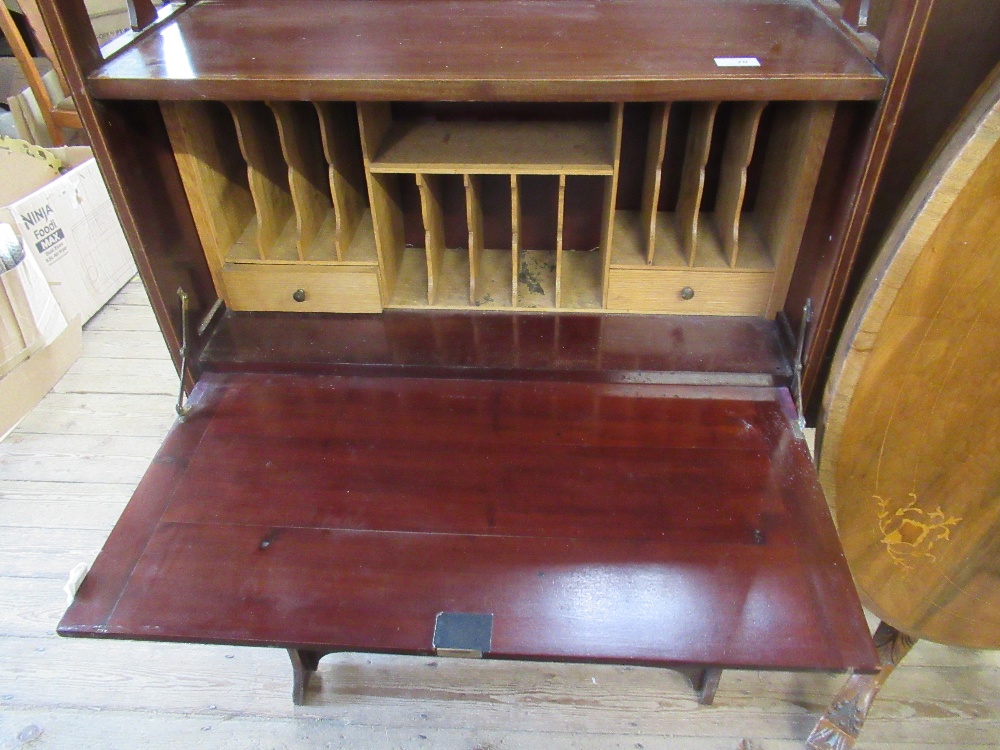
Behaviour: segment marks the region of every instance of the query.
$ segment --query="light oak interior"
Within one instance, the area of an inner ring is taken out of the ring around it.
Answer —
[[[728,102],[658,103],[636,111],[648,117],[642,174],[622,174],[623,123],[628,105],[608,103],[600,120],[578,116],[572,108],[542,105],[549,118],[480,119],[481,110],[452,107],[444,116],[382,102],[275,102],[163,102],[161,106],[194,216],[220,294],[233,309],[369,312],[385,308],[558,310],[774,316],[782,307],[802,237],[837,104],[826,102]],[[566,227],[599,211],[600,237],[589,248],[569,239]],[[286,289],[288,276],[268,267],[287,265],[310,266],[309,287]],[[641,200],[636,211],[618,195],[622,180],[641,179]],[[501,242],[486,237],[509,199],[510,217]],[[246,296],[247,280],[273,291],[254,302]],[[588,191],[604,195],[600,209],[579,200]],[[351,272],[350,265],[373,269],[377,282]],[[502,179],[510,195],[497,202],[497,186]],[[458,240],[452,228],[455,217],[466,222]],[[418,242],[406,228],[421,221]],[[243,266],[263,266],[251,276]],[[363,288],[348,288],[363,277]]]

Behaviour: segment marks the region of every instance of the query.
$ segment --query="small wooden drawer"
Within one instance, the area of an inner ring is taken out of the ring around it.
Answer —
[[[773,281],[773,272],[712,271],[696,269],[621,269],[611,268],[609,281],[608,308],[612,310],[635,312],[654,312],[680,314],[747,315],[766,315]]]
[[[345,266],[341,267],[332,266],[305,268],[293,266],[270,266],[232,263],[225,266],[222,272],[228,308],[238,311],[337,312],[382,312],[377,270],[372,267]]]

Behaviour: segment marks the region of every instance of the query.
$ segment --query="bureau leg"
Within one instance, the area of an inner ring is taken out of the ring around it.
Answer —
[[[717,667],[684,667],[674,667],[673,669],[683,674],[689,679],[696,694],[700,705],[712,705],[723,670]]]
[[[305,693],[312,675],[318,668],[318,663],[323,654],[319,652],[310,650],[289,648],[287,650],[292,663],[293,673],[293,687],[292,696],[294,705],[305,705]]]
[[[699,704],[704,705],[713,705],[715,694],[719,684],[723,669],[714,667],[708,667],[695,674],[692,678],[692,684],[697,694]]]
[[[879,624],[873,638],[880,657],[881,670],[873,675],[851,675],[835,697],[832,703],[813,729],[807,740],[807,747],[813,750],[851,750],[857,741],[869,710],[877,694],[891,673],[917,640],[901,632],[883,622]]]

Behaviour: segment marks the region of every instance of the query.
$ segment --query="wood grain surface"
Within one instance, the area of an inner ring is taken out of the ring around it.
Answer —
[[[688,315],[700,314],[746,316],[763,316],[767,308],[767,301],[772,285],[773,273],[735,273],[697,269],[649,271],[643,270],[613,268],[610,273],[608,307],[612,310],[634,312],[651,311]],[[693,292],[693,297],[686,299],[681,293],[686,289]]]
[[[872,612],[908,635],[967,646],[1000,648],[1000,588],[997,584],[1000,462],[1000,384],[996,372],[1000,346],[996,333],[1000,320],[1000,257],[996,242],[1000,231],[1000,69],[927,171],[887,240],[853,312],[838,351],[825,405],[826,427],[822,442],[821,472],[857,582]]]
[[[229,264],[221,271],[227,292],[227,305],[234,310],[264,310],[300,313],[322,311],[353,313],[376,313],[382,310],[376,269],[362,266],[329,266],[322,268],[307,265],[257,266],[246,264]],[[301,301],[294,296],[301,293]]]
[[[792,372],[776,327],[766,320],[752,317],[552,315],[500,312],[477,313],[392,311],[379,315],[314,315],[301,317],[294,328],[289,326],[287,316],[273,313],[227,313],[207,350],[203,366],[216,371],[324,372],[341,374],[380,373],[425,377],[475,377],[619,382],[694,383],[729,385],[788,385]],[[507,263],[499,280],[510,293],[509,250],[484,253],[484,268],[492,255]],[[417,267],[426,269],[422,251],[418,251]],[[416,293],[426,295],[426,279]],[[591,276],[598,272],[591,258]]]
[[[804,669],[873,668],[872,647],[802,442],[792,437],[787,391],[776,389],[264,375],[205,375],[193,397],[194,413],[172,430],[59,628],[66,635],[314,647],[323,649],[431,653],[430,634],[436,611],[494,612],[492,657]]]
[[[607,123],[511,122],[402,122],[393,123],[371,165],[372,172],[442,174],[560,174],[604,175],[612,173],[612,137]]]
[[[537,382],[230,374],[204,376],[192,397],[193,413],[171,431],[58,629],[62,635],[302,647],[323,650],[429,654],[436,612],[492,612],[495,622],[489,657],[498,658],[870,671],[876,666],[874,650],[803,440],[792,435],[790,398],[784,389]]]
[[[203,248],[219,289],[223,288],[217,276],[230,250],[256,215],[246,165],[241,157],[231,116],[220,103],[163,102],[161,111]],[[259,248],[253,247],[253,251],[259,256]],[[218,210],[220,206],[227,206],[225,211]]]
[[[173,22],[152,32],[101,66],[89,80],[96,97],[189,98],[345,98],[502,100],[520,98],[547,101],[570,98],[646,100],[728,96],[735,89],[750,99],[859,99],[880,97],[885,83],[880,73],[811,3],[713,0],[620,0],[598,3],[541,3],[510,0],[380,0],[345,0],[320,6],[307,0],[281,2],[223,0],[193,4]],[[759,68],[718,67],[714,57],[758,57]],[[232,28],[239,28],[239,44],[232,44]]]

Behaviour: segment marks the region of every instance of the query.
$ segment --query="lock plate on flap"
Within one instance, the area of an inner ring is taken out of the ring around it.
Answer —
[[[493,614],[450,612],[439,612],[436,617],[432,645],[437,655],[442,656],[473,658],[480,658],[491,649],[493,622]]]

